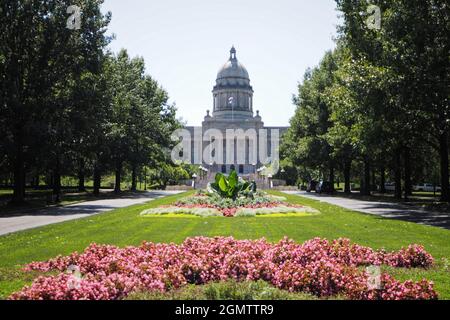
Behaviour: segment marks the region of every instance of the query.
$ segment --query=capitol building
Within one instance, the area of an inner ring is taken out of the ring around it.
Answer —
[[[238,59],[236,50],[233,46],[230,51],[229,59],[218,72],[215,84],[212,91],[213,98],[212,113],[208,109],[201,127],[184,127],[193,138],[190,147],[191,149],[187,154],[192,163],[201,165],[210,172],[217,172],[228,173],[232,170],[236,170],[239,174],[244,175],[254,174],[260,168],[264,166],[270,166],[274,160],[278,161],[278,146],[280,138],[288,127],[265,127],[263,120],[258,110],[254,111],[253,97],[254,91],[251,85],[248,71]]]

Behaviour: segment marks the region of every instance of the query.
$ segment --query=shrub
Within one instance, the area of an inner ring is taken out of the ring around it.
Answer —
[[[414,245],[396,252],[376,251],[370,248],[353,244],[347,239],[340,239],[330,242],[324,239],[316,238],[301,244],[285,238],[276,244],[272,244],[263,239],[252,241],[221,237],[211,238],[198,237],[186,239],[181,245],[171,244],[159,244],[144,242],[140,247],[119,248],[114,246],[91,244],[82,254],[74,253],[65,257],[60,256],[45,262],[35,262],[28,265],[25,269],[44,272],[55,270],[62,272],[56,276],[40,277],[31,285],[12,295],[10,299],[123,299],[136,290],[165,292],[183,287],[188,284],[201,285],[213,282],[232,280],[240,282],[247,281],[265,281],[282,290],[307,293],[320,297],[330,297],[341,295],[351,299],[436,299],[437,295],[433,288],[433,283],[425,280],[418,282],[407,281],[402,283],[385,274],[381,276],[382,287],[378,290],[369,289],[369,275],[357,267],[368,265],[386,264],[395,267],[400,266],[408,268],[416,267],[427,268],[433,264],[433,258],[420,246]],[[75,264],[83,275],[83,279],[77,279],[63,272]]]
[[[206,196],[202,193],[197,193],[196,195],[184,198],[176,202],[174,206],[153,208],[141,212],[142,216],[149,215],[178,214],[190,214],[203,217],[214,216],[223,216],[227,217],[242,216],[250,216],[274,214],[299,213],[317,213],[318,211],[308,207],[294,205],[284,202],[285,198],[270,196],[262,192],[256,192],[252,198],[240,197],[236,199],[224,198],[216,194]]]
[[[233,170],[228,177],[221,173],[217,173],[215,177],[215,181],[210,184],[210,189],[222,197],[231,199],[235,200],[239,194],[244,194],[251,197],[253,185],[239,178],[235,170]]]

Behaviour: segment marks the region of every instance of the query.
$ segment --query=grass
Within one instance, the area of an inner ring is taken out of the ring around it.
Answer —
[[[140,212],[148,208],[171,203],[187,193],[154,200],[148,203],[120,209],[99,215],[24,231],[0,237],[0,297],[4,298],[31,281],[32,277],[20,271],[20,267],[29,262],[45,260],[60,254],[66,255],[74,251],[82,251],[92,242],[122,246],[131,245],[138,245],[144,240],[156,242],[170,242],[181,243],[186,237],[199,236],[233,236],[238,239],[256,239],[264,237],[270,241],[275,242],[286,236],[300,242],[316,237],[332,239],[343,237],[349,238],[354,242],[374,248],[384,248],[388,250],[395,250],[413,243],[422,244],[436,258],[437,266],[429,270],[412,270],[385,268],[400,280],[412,279],[417,280],[425,278],[433,281],[441,299],[450,299],[450,231],[438,228],[400,221],[387,219],[359,213],[310,199],[274,192],[274,194],[285,196],[290,202],[309,206],[319,210],[322,214],[297,217],[229,218],[217,217],[203,218],[181,217],[176,218],[156,217],[149,218],[139,216]]]
[[[136,292],[127,297],[127,300],[318,300],[318,298],[312,295],[304,293],[292,293],[285,290],[281,290],[274,287],[262,280],[254,282],[238,282],[231,280],[228,281],[211,283],[204,285],[188,285],[176,290],[172,290],[166,293],[156,292]]]
[[[13,190],[11,189],[0,189],[0,196],[3,195],[11,195],[13,194]]]

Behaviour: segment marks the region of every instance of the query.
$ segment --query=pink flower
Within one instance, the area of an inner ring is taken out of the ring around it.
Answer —
[[[119,248],[114,246],[92,244],[82,253],[74,253],[65,257],[60,256],[45,262],[33,262],[26,266],[26,270],[49,271],[60,271],[57,275],[37,278],[31,285],[12,295],[9,299],[93,299],[122,299],[135,290],[164,291],[183,286],[189,283],[200,284],[229,279],[242,280],[265,280],[279,288],[295,292],[307,292],[320,297],[343,295],[350,299],[381,299],[385,300],[414,299],[436,299],[437,295],[433,288],[433,283],[425,280],[417,282],[409,281],[401,283],[385,273],[381,275],[382,288],[378,290],[368,289],[368,275],[358,266],[387,264],[393,267],[414,267],[427,268],[433,264],[433,258],[421,246],[413,245],[399,251],[388,253],[353,244],[347,239],[338,239],[330,242],[325,239],[315,238],[300,245],[286,238],[275,244],[268,243],[265,239],[255,240],[236,240],[230,237],[218,237],[212,238],[198,237],[186,239],[181,245],[144,242],[140,247]],[[82,273],[82,278],[77,280],[77,285],[73,287],[73,277],[65,272],[70,265],[76,265]]]

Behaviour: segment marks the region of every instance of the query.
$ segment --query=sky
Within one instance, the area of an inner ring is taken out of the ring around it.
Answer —
[[[189,125],[201,125],[207,109],[212,110],[212,92],[217,73],[229,58],[229,51],[232,45],[236,46],[238,60],[247,68],[254,91],[254,111],[259,110],[265,125],[272,126],[287,126],[296,109],[291,100],[307,68],[317,66],[326,51],[335,48],[336,27],[339,21],[334,0],[150,0],[105,0],[102,11],[112,11],[112,20],[110,24],[108,34],[114,34],[116,38],[109,46],[113,52],[117,52],[122,48],[126,48],[131,56],[140,56],[145,59],[147,71],[169,93],[170,103],[176,103],[179,117]]]

